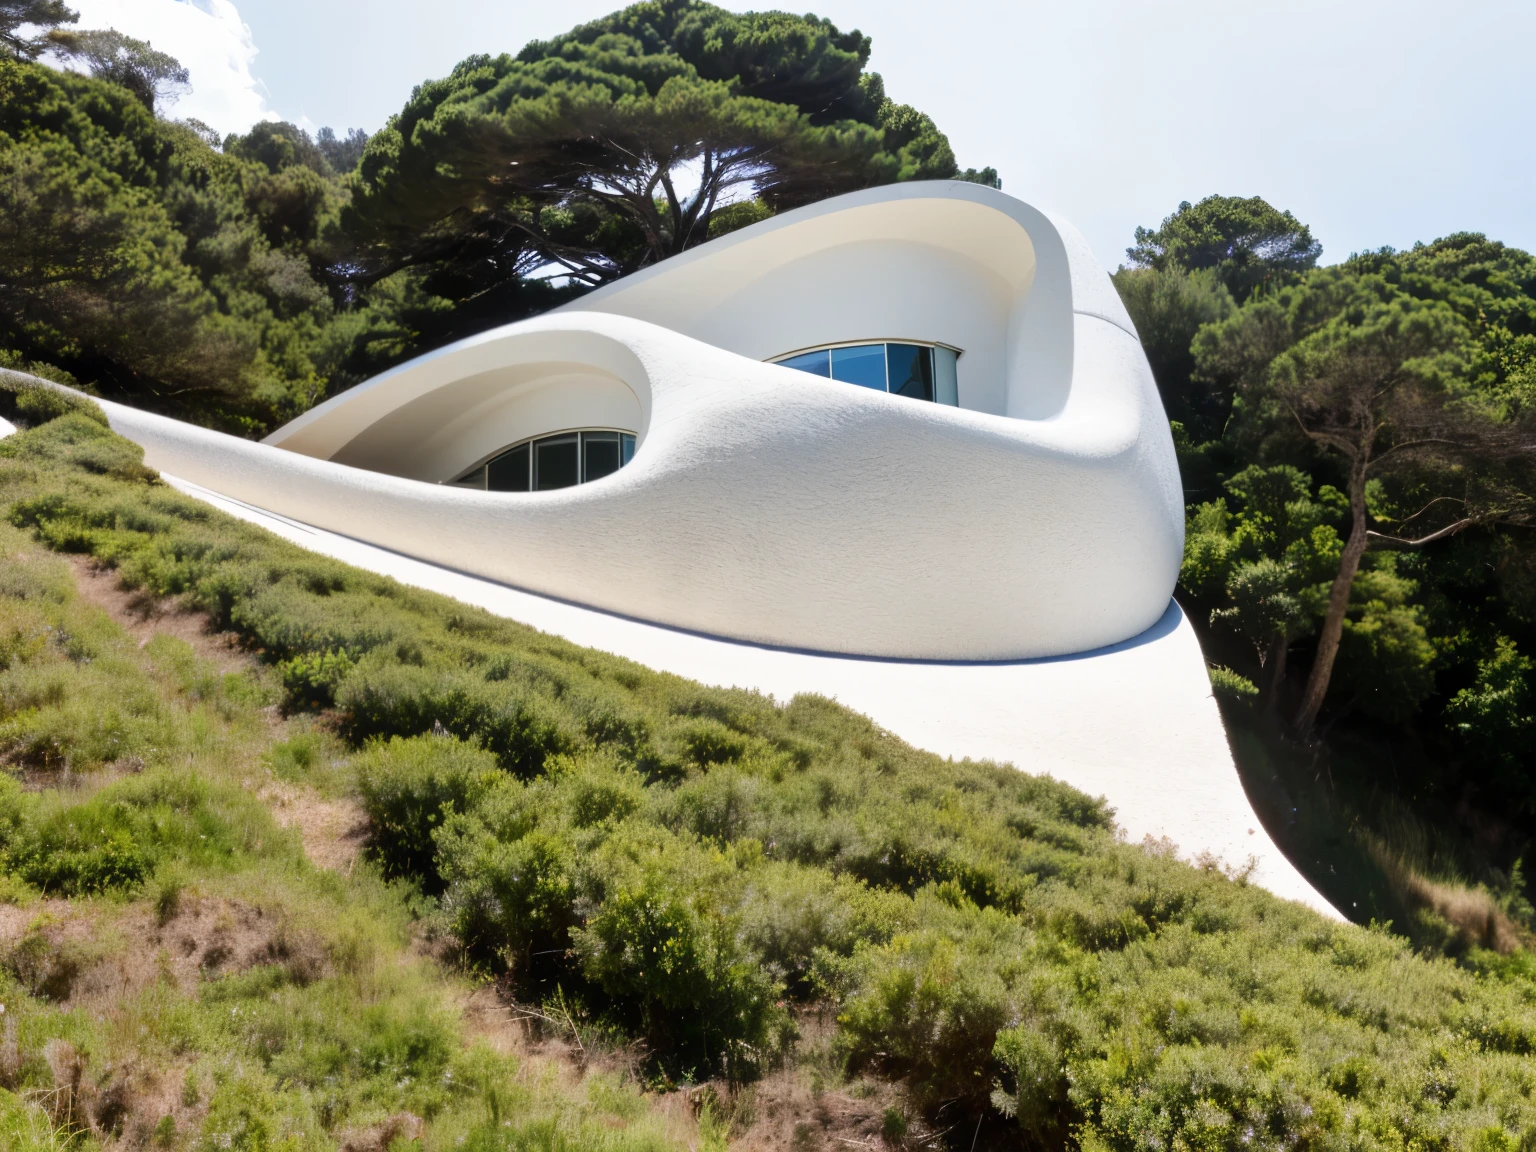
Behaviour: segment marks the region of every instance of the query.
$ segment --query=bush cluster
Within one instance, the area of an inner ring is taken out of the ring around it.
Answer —
[[[0,524],[0,749],[15,772],[0,774],[0,1049],[0,1148],[24,1152],[120,1147],[261,1149],[398,1146],[427,1126],[433,1146],[488,1148],[552,1146],[647,1150],[688,1146],[631,1084],[598,1072],[575,1085],[468,1042],[451,985],[437,966],[412,955],[404,886],[385,886],[366,866],[331,874],[312,868],[251,789],[261,763],[279,780],[328,787],[351,774],[324,730],[301,719],[277,721],[268,706],[278,697],[260,669],[229,676],[182,641],[160,633],[142,645],[78,594],[69,567]],[[453,742],[470,754],[445,766],[375,773],[375,800],[442,785],[456,801],[474,796],[456,788],[475,771],[502,776],[487,753]],[[374,829],[381,845],[417,831],[420,807],[403,809],[395,826]],[[431,818],[417,844],[431,845]]]
[[[1104,803],[1005,765],[945,761],[910,747],[828,700],[704,688],[310,555],[149,482],[95,470],[79,458],[89,422],[68,414],[0,444],[0,499],[12,521],[57,548],[89,553],[136,587],[203,605],[272,665],[345,651],[347,667],[332,663],[334,724],[359,749],[358,780],[380,866],[438,896],[467,955],[532,999],[559,1000],[572,1014],[645,1041],[654,1069],[665,1076],[752,1075],[790,1039],[797,1005],[835,1008],[838,1051],[849,1067],[901,1078],[921,1108],[1010,1127],[1020,1139],[1122,1149],[1173,1147],[1515,1147],[1536,1129],[1536,990],[1520,965],[1503,964],[1501,977],[1419,957],[1388,930],[1335,923],[1216,871],[1182,864],[1170,850],[1121,843]],[[313,697],[290,687],[289,708],[311,707]]]

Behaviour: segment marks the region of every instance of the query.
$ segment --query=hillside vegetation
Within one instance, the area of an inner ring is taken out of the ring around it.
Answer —
[[[1188,506],[1187,545],[1178,596],[1201,632],[1251,793],[1275,838],[1336,904],[1394,924],[1431,950],[1527,935],[1536,924],[1524,865],[1536,840],[1536,535],[1536,257],[1476,234],[1459,234],[1401,252],[1384,249],[1318,268],[1319,245],[1304,225],[1258,198],[1214,197],[1182,206],[1157,229],[1141,229],[1116,282],[1140,332],[1173,425]]]
[[[537,313],[740,227],[833,194],[893,181],[953,177],[998,185],[994,170],[960,169],[946,136],[921,110],[899,103],[870,69],[872,38],[810,14],[731,12],[699,0],[646,0],[517,51],[473,56],[423,84],[373,137],[266,122],[227,137],[167,115],[185,70],[150,46],[112,32],[81,30],[63,0],[0,7],[0,364],[254,438],[377,372],[446,342]],[[1512,945],[1536,932],[1527,863],[1536,840],[1536,473],[1536,259],[1471,231],[1399,252],[1382,248],[1323,267],[1321,242],[1302,221],[1255,196],[1214,196],[1181,205],[1156,227],[1140,227],[1114,280],[1136,323],[1174,429],[1186,494],[1188,551],[1177,595],[1200,631],[1250,794],[1275,840],[1336,905],[1397,927],[1430,953]],[[60,70],[63,55],[93,74]]]
[[[1170,846],[1120,843],[1103,803],[1012,766],[939,761],[826,700],[705,688],[305,553],[162,486],[94,411],[24,388],[12,408],[34,427],[0,443],[0,504],[5,510],[0,724],[10,766],[0,827],[10,924],[3,959],[5,1122],[34,1146],[153,1139],[168,1147],[334,1147],[362,1129],[439,1148],[565,1147],[750,1137],[765,1084],[788,1075],[880,1103],[875,1133],[893,1145],[1159,1147],[1521,1147],[1536,1130],[1536,990],[1524,958],[1474,950],[1462,965],[1422,958],[1389,931],[1335,923],[1216,871],[1179,863]],[[627,1071],[577,1082],[517,1073],[515,1059],[469,1042],[451,990],[474,976],[587,1051],[629,1052]],[[39,547],[112,570],[123,587],[203,613],[250,655],[229,672],[171,635],[136,643],[73,592],[69,569]],[[316,870],[271,815],[280,786],[357,804],[366,821],[366,857],[341,876]],[[713,1083],[681,1138],[665,1105],[679,1087]],[[447,969],[411,952],[411,939],[440,939]]]

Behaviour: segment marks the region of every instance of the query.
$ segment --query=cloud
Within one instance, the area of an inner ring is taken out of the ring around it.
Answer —
[[[192,90],[161,109],[162,114],[175,118],[196,118],[209,124],[222,134],[247,131],[256,121],[277,118],[268,104],[265,87],[251,71],[257,51],[251,32],[231,0],[66,0],[81,15],[76,29],[110,28],[149,43],[176,58],[189,70]]]

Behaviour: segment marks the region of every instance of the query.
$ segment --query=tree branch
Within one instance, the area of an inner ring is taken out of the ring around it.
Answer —
[[[1452,502],[1466,505],[1466,500],[1460,497],[1448,496],[1438,496],[1430,501],[1413,514],[1398,521],[1399,528],[1411,523],[1437,504],[1441,502]]]
[[[1426,437],[1416,440],[1406,441],[1395,444],[1377,455],[1376,459],[1380,460],[1400,450],[1407,450],[1432,444],[1438,444],[1456,446],[1464,446],[1457,441],[1445,438],[1435,437]]]
[[[1417,539],[1408,539],[1368,530],[1366,534],[1369,541],[1405,548],[1419,548],[1454,535],[1470,527],[1497,521],[1504,513],[1495,513],[1490,515],[1465,517],[1443,528]]]

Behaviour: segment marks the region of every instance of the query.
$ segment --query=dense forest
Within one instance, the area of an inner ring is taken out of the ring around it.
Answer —
[[[1180,208],[1155,229],[1140,229],[1115,280],[1140,332],[1173,426],[1188,503],[1187,543],[1178,597],[1200,627],[1250,792],[1282,844],[1338,906],[1394,924],[1428,945],[1452,948],[1462,932],[1490,938],[1505,920],[1532,927],[1521,862],[1536,831],[1536,679],[1529,654],[1536,648],[1536,541],[1532,537],[1536,400],[1536,258],[1476,234],[1458,234],[1402,252],[1382,249],[1319,268],[1320,246],[1305,225],[1259,199],[1212,197]],[[1454,896],[1436,880],[1481,885],[1482,901]]]
[[[827,701],[715,692],[565,644],[290,549],[164,489],[92,410],[30,385],[20,372],[253,437],[406,357],[548,307],[769,215],[852,189],[914,178],[999,182],[992,169],[962,169],[931,118],[887,96],[865,36],[818,18],[655,0],[429,81],[373,136],[269,122],[230,136],[168,114],[188,75],[175,60],[119,32],[82,29],[62,0],[0,0],[0,371],[0,409],[25,428],[0,453],[0,1144],[19,1147],[432,1148],[878,1146],[905,1147],[1532,1147],[1536,894],[1524,866],[1536,837],[1536,257],[1471,232],[1327,263],[1307,224],[1258,197],[1207,196],[1138,231],[1114,280],[1136,324],[1171,422],[1187,499],[1187,545],[1177,598],[1199,631],[1246,789],[1280,846],[1359,928],[1331,925],[1230,878],[1115,839],[1104,805],[1014,766],[937,764]],[[358,822],[352,841],[313,814]]]

